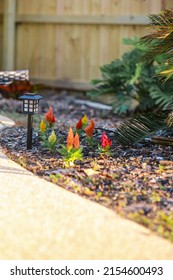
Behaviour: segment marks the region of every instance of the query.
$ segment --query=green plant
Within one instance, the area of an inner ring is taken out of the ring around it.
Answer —
[[[47,113],[45,115],[45,119],[47,123],[47,125],[50,127],[48,128],[52,128],[53,127],[55,122],[56,122],[56,119],[51,106],[50,108],[49,106],[49,109]]]
[[[87,118],[86,114],[81,118],[80,118],[76,125],[76,131],[79,135],[84,134],[84,131],[88,124],[88,116]]]
[[[171,10],[165,10],[161,12],[158,14],[154,14],[148,15],[150,22],[149,26],[151,31],[149,34],[141,38],[142,42],[146,49],[146,51],[143,56],[142,60],[149,63],[161,55],[162,55],[163,60],[162,61],[162,69],[160,69],[160,73],[162,77],[166,77],[166,80],[172,76],[173,74],[173,10],[169,9]]]
[[[51,133],[47,138],[45,134],[43,134],[41,140],[42,138],[42,146],[46,148],[50,151],[51,151],[52,153],[55,148],[57,144],[57,138],[54,130],[53,129]]]
[[[149,109],[159,108],[159,109],[170,103],[172,99],[173,83],[173,78],[163,83],[160,82],[160,78],[157,74],[163,67],[164,56],[162,55],[157,56],[154,61],[153,61],[148,64],[141,63],[141,59],[147,51],[147,47],[140,38],[136,37],[133,39],[124,39],[124,43],[134,46],[131,51],[124,53],[121,59],[117,59],[108,64],[104,65],[100,67],[101,75],[101,79],[92,80],[92,84],[94,85],[94,89],[90,90],[87,94],[91,99],[95,99],[104,94],[109,94],[114,113],[121,114],[131,112],[143,112]]]
[[[93,119],[90,119],[90,123],[86,126],[85,131],[86,137],[86,141],[88,145],[94,148],[94,147],[96,143],[95,138],[94,140],[93,135],[95,128],[95,123]]]
[[[80,142],[78,133],[76,132],[75,136],[74,136],[72,128],[70,128],[67,138],[67,143],[65,147],[65,145],[61,145],[62,149],[57,151],[63,156],[64,162],[67,167],[73,165],[75,160],[82,160],[83,156],[82,151],[83,150],[81,146],[80,148]]]
[[[101,146],[99,144],[99,148],[100,154],[112,155],[111,154],[110,148],[112,144],[112,140],[109,139],[105,132],[104,131],[100,140]]]
[[[117,142],[121,144],[126,145],[134,144],[147,137],[154,134],[156,132],[160,130],[168,127],[166,120],[168,113],[163,111],[164,112],[156,113],[150,113],[140,114],[125,121],[119,124],[114,133],[114,138]]]
[[[160,112],[156,113],[152,112],[147,115],[142,114],[130,120],[123,122],[116,130],[114,135],[116,140],[121,143],[126,145],[135,143],[163,128],[167,130],[173,128],[172,93],[173,57],[172,58],[173,52],[173,12],[171,9],[170,11],[166,10],[157,15],[150,15],[150,24],[153,29],[154,26],[154,31],[150,34],[140,39],[145,45],[146,50],[140,60],[150,63],[159,57],[162,57],[158,70],[158,75],[163,75],[164,79],[164,82],[160,80],[159,89],[163,87],[163,93],[157,89],[154,93],[154,97],[162,104],[163,108]],[[168,97],[167,92],[169,91],[170,98],[166,98]],[[170,145],[171,141],[170,139],[169,143]]]
[[[53,111],[51,106],[48,111],[45,115],[45,121],[42,119],[40,123],[39,130],[39,136],[41,140],[42,144],[42,146],[48,149],[52,152],[54,150],[58,143],[56,135],[54,130],[51,130],[54,125],[54,124],[56,121],[55,116],[53,112]]]
[[[40,123],[39,133],[40,133],[41,138],[45,136],[47,131],[47,126],[43,119],[42,119]]]

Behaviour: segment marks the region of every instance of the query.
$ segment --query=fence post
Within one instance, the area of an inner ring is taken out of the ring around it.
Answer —
[[[3,31],[3,70],[14,70],[15,64],[15,38],[16,38],[15,34],[16,14],[16,0],[5,0],[4,3],[4,12]]]

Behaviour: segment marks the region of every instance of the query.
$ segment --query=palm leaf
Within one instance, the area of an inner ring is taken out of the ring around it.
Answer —
[[[165,82],[171,78],[173,74],[173,60],[172,59],[170,60],[171,59],[167,60],[167,62],[169,65],[169,67],[167,67],[167,70],[164,70],[157,74],[160,75],[162,77],[164,77],[163,81]]]
[[[164,10],[164,11],[158,14],[152,14],[148,16],[150,21],[149,27],[151,28],[151,33],[141,38],[141,41],[148,49],[141,59],[142,61],[146,62],[150,62],[157,58],[160,54],[165,56],[164,62],[166,66],[167,64],[167,69],[162,69],[164,70],[163,75],[169,78],[172,74],[171,72],[173,59],[172,61],[173,49],[173,10]]]
[[[121,123],[114,133],[114,137],[117,142],[123,145],[135,144],[136,143],[148,136],[154,134],[155,132],[160,130],[168,126],[166,122],[166,119],[168,115],[168,112],[164,112],[158,113],[148,113],[137,116],[134,118]]]
[[[173,10],[170,9],[169,11],[168,9],[163,11],[158,14],[150,14],[148,15],[149,21],[149,26],[152,30],[153,28],[153,33],[150,34],[143,37],[144,39],[151,40],[149,39],[153,40],[153,38],[164,38],[173,31]]]
[[[163,83],[162,86],[163,87],[155,86],[151,87],[150,90],[150,94],[151,98],[155,101],[155,103],[158,107],[159,108],[165,109],[166,108],[171,108],[173,94],[172,94],[173,87],[169,81],[167,82],[167,86],[170,85],[167,91],[166,85],[165,87]],[[172,90],[170,90],[171,88]]]

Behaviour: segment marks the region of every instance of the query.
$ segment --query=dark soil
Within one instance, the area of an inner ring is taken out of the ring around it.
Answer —
[[[42,117],[51,104],[57,120],[55,128],[56,135],[60,140],[60,144],[65,143],[68,131],[70,126],[75,127],[77,121],[86,113],[89,118],[94,118],[96,125],[94,137],[99,143],[102,132],[106,130],[108,137],[113,140],[112,151],[111,156],[100,155],[96,147],[89,147],[82,136],[81,140],[84,150],[84,161],[76,161],[74,167],[65,168],[62,157],[57,151],[51,152],[44,148],[42,146],[38,136],[38,123],[35,125],[33,137],[33,146],[32,150],[26,150],[26,129],[22,122],[18,123],[15,127],[5,129],[0,134],[0,142],[6,154],[11,158],[32,172],[68,190],[99,203],[109,208],[123,216],[133,220],[149,228],[158,234],[173,241],[173,155],[171,146],[163,146],[155,145],[148,141],[143,141],[136,145],[123,147],[114,141],[113,132],[121,118],[113,115],[110,111],[88,107],[85,103],[83,105],[76,103],[74,96],[69,96],[63,93],[45,98],[40,107]],[[7,101],[3,99],[0,102],[0,108],[4,102],[8,103],[8,109],[14,101]],[[18,111],[21,111],[21,104],[15,101],[15,105]]]

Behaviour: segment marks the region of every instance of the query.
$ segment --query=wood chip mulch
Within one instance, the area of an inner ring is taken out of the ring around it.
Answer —
[[[84,161],[77,161],[73,167],[65,168],[61,155],[57,151],[51,152],[43,148],[39,139],[37,127],[35,127],[33,137],[33,149],[26,151],[26,127],[19,125],[4,130],[0,132],[0,142],[6,154],[11,158],[32,172],[70,191],[97,202],[127,218],[135,221],[151,229],[151,230],[173,242],[173,155],[171,146],[159,146],[146,141],[140,143],[132,146],[124,147],[115,142],[113,135],[113,130],[120,119],[107,112],[90,108],[84,105],[77,105],[72,97],[68,98],[64,96],[63,100],[58,97],[49,98],[43,105],[42,110],[43,115],[51,105],[58,121],[55,130],[56,134],[61,140],[60,142],[65,143],[69,126],[75,127],[76,121],[85,113],[95,119],[96,129],[94,136],[99,143],[103,130],[105,130],[109,138],[113,140],[112,152],[111,156],[100,155],[96,149],[90,147],[86,144],[85,139],[81,139],[81,143],[84,148]]]

